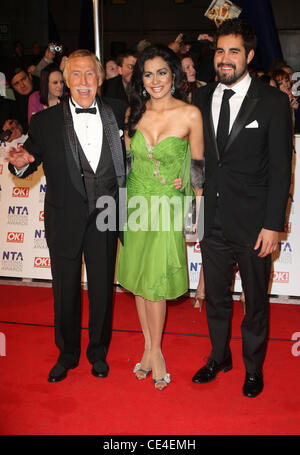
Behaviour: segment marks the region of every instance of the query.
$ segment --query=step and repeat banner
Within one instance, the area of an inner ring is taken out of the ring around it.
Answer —
[[[51,275],[49,254],[45,240],[44,221],[44,200],[46,188],[46,182],[43,173],[42,166],[32,175],[24,179],[20,179],[12,175],[8,170],[7,163],[3,160],[9,147],[22,145],[27,136],[23,136],[12,143],[0,142],[0,273],[0,277],[12,277],[51,280]],[[273,267],[269,290],[270,294],[289,296],[300,296],[300,282],[299,278],[300,260],[300,164],[296,162],[296,153],[293,153],[293,168],[291,194],[288,205],[286,229],[280,236],[279,249],[274,256]],[[189,273],[190,289],[196,289],[202,264],[200,245],[196,244],[187,244],[188,269]],[[233,284],[233,291],[241,292],[241,282],[238,269]],[[300,152],[300,136],[295,136],[295,150]],[[83,281],[86,282],[86,272],[84,268]]]
[[[17,140],[10,143],[1,143],[0,150],[0,258],[0,276],[5,277],[38,278],[36,279],[51,279],[50,263],[49,254],[45,239],[44,222],[44,200],[46,188],[46,182],[41,165],[38,171],[24,179],[17,178],[10,173],[8,169],[8,164],[4,160],[5,155],[9,147],[18,147],[26,140],[27,136],[23,136]]]

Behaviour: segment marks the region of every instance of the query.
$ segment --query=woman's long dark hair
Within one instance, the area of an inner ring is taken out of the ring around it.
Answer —
[[[146,109],[146,103],[150,97],[147,92],[146,96],[143,95],[144,87],[143,83],[144,65],[147,60],[151,60],[157,57],[161,57],[168,65],[174,77],[174,84],[175,92],[173,96],[178,99],[183,99],[184,97],[181,85],[182,73],[180,60],[174,52],[169,47],[159,44],[157,45],[149,46],[141,53],[135,65],[131,81],[129,85],[130,113],[126,127],[128,131],[129,138],[133,136],[135,132],[135,126],[141,118]]]
[[[51,73],[54,72],[60,72],[62,75],[62,72],[59,67],[58,67],[54,64],[50,64],[44,68],[41,72],[40,83],[40,102],[44,105],[49,106],[48,96],[49,94],[49,78]]]

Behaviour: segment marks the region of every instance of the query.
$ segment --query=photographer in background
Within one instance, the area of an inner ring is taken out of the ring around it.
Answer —
[[[2,96],[0,96],[0,132],[4,131],[4,125],[8,118],[16,118],[17,114],[16,109],[16,102],[5,98]]]
[[[207,83],[215,81],[214,56],[213,37],[206,33],[201,33],[197,36],[197,40],[193,42],[190,51],[191,56],[195,62],[197,70],[197,80],[203,81]]]
[[[57,55],[62,56],[63,51],[63,47],[62,45],[58,45],[54,43],[49,43],[45,51],[45,53],[43,57],[38,64],[37,64],[33,73],[35,77],[40,77],[41,73],[41,72],[44,68],[50,64],[53,64],[54,62],[59,66],[61,60],[60,58],[55,62]]]
[[[10,143],[10,145],[16,148],[18,147],[20,143],[24,143],[27,138],[27,134],[23,134],[23,130],[21,125],[17,120],[13,119],[9,119],[5,121],[5,122],[2,129],[3,130],[0,134],[0,141],[6,142]]]
[[[184,34],[180,33],[173,42],[169,43],[168,46],[171,49],[180,57],[180,55],[182,55],[187,54],[190,50],[192,43],[192,42],[187,40]]]
[[[17,119],[22,126],[24,132],[28,132],[28,101],[31,94],[35,91],[39,90],[41,71],[47,66],[54,61],[56,54],[62,52],[62,46],[57,46],[50,42],[45,52],[44,56],[36,67],[32,76],[24,67],[12,67],[7,73],[7,78],[14,92],[15,98],[15,104],[13,117]],[[10,114],[4,118],[2,114],[3,123],[6,119],[11,118],[11,114]]]
[[[299,102],[298,98],[293,95],[292,90],[292,81],[289,75],[286,71],[281,68],[273,72],[272,77],[275,81],[278,89],[287,94],[289,98],[290,103],[290,107],[293,123],[294,126],[295,124],[295,119],[298,113],[299,109]]]
[[[196,40],[188,40],[181,32],[174,41],[168,44],[169,49],[170,48],[181,58],[182,55],[189,54],[195,63],[195,67],[197,68],[197,72],[196,76],[197,80],[202,81],[207,83],[214,81],[215,73],[213,61],[214,57],[213,41],[213,37],[206,33],[199,33]]]

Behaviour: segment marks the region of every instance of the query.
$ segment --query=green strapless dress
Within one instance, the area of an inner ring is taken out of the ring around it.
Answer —
[[[124,234],[124,246],[120,244],[117,273],[117,280],[121,286],[135,294],[152,301],[158,301],[162,299],[173,299],[185,293],[188,288],[188,277],[185,242],[182,232],[184,216],[184,191],[174,188],[174,179],[181,175],[182,169],[186,169],[185,174],[181,179],[189,181],[189,141],[176,137],[167,137],[154,146],[150,148],[141,132],[137,130],[131,140],[131,151],[133,158],[132,167],[127,179],[128,218]],[[184,184],[191,196],[191,186]],[[163,200],[163,204],[156,205],[157,200]]]

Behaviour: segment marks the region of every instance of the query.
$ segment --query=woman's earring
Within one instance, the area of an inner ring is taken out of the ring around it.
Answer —
[[[171,90],[171,94],[174,95],[175,93],[175,91],[174,80],[172,86]]]
[[[147,97],[147,92],[145,88],[144,88],[142,92],[142,95],[145,97]]]

